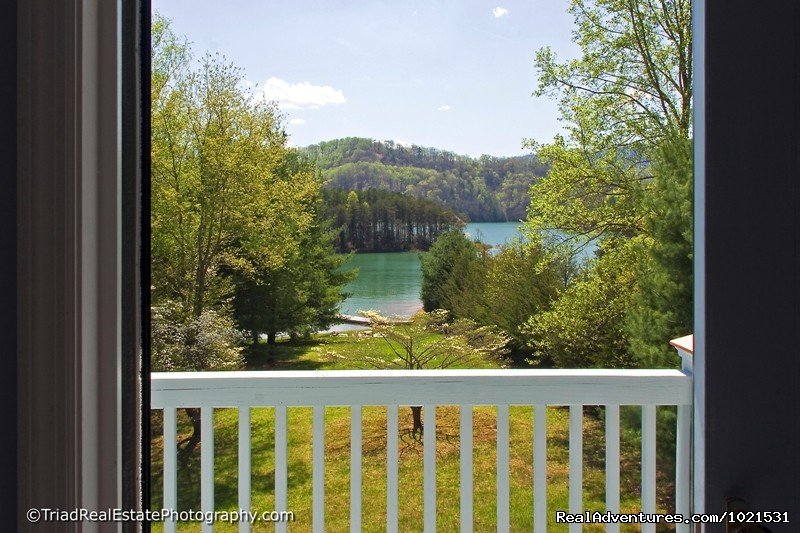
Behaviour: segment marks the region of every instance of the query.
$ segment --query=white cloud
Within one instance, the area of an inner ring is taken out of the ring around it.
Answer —
[[[294,125],[302,125],[307,123],[308,122],[304,119],[300,118],[294,118],[289,121],[289,124]]]
[[[504,16],[508,14],[509,12],[508,10],[502,7],[498,6],[493,9],[492,12],[495,18],[499,18]]]
[[[269,100],[276,101],[281,109],[314,109],[330,104],[338,104],[345,103],[346,99],[341,90],[328,86],[314,85],[306,81],[291,84],[279,78],[271,77],[266,81],[263,91],[263,96]]]
[[[443,105],[438,108],[439,111],[449,111],[452,109],[450,105]]]

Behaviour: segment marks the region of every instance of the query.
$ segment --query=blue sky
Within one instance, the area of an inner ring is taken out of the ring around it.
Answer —
[[[537,84],[533,63],[534,51],[547,44],[562,58],[574,57],[579,50],[570,40],[573,22],[566,11],[568,0],[486,1],[469,0],[385,1],[227,0],[153,0],[154,9],[172,21],[173,31],[190,39],[195,53],[218,52],[243,69],[254,88],[279,103],[293,144],[300,146],[345,136],[359,136],[393,140],[450,150],[463,154],[522,155],[522,138],[548,141],[561,130],[555,101],[531,96]]]

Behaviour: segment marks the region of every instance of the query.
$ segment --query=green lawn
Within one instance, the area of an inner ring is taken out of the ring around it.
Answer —
[[[348,408],[327,408],[325,438],[326,486],[326,531],[349,532],[349,477],[350,421]],[[364,531],[384,531],[386,503],[386,428],[385,407],[363,408],[363,500],[362,523]],[[494,407],[475,407],[473,437],[474,531],[496,531],[496,420]],[[437,408],[437,490],[438,530],[444,532],[459,530],[459,408],[446,406]],[[512,531],[532,531],[532,449],[533,419],[531,406],[511,406],[510,411],[511,517]],[[294,511],[297,520],[289,525],[289,531],[311,531],[311,408],[288,409],[289,510]],[[342,363],[332,364],[324,354],[331,350],[346,352],[357,342],[374,344],[376,353],[385,349],[383,340],[341,335],[320,337],[301,346],[281,345],[271,353],[263,346],[249,364],[254,369],[292,369],[345,368]],[[400,409],[399,477],[400,495],[400,532],[422,531],[422,443],[411,436],[411,409]],[[217,511],[237,509],[237,446],[238,418],[235,409],[215,410],[215,495]],[[252,510],[273,510],[274,466],[274,409],[257,408],[252,413]],[[568,508],[568,409],[548,408],[548,505],[551,531],[567,531],[567,526],[553,524],[553,510]],[[584,419],[584,509],[604,511],[604,444],[602,415],[587,407]],[[622,511],[638,512],[639,506],[640,454],[638,436],[632,431],[622,436]],[[179,509],[200,509],[199,470],[199,448],[190,458],[179,463]],[[152,509],[160,509],[162,504],[162,445],[160,412],[154,411],[152,448]],[[660,507],[668,506],[672,483],[666,478],[659,488]],[[191,429],[187,418],[181,412],[178,433],[187,437]],[[181,524],[180,531],[199,531],[199,524]],[[253,531],[273,531],[270,524],[254,524]],[[217,524],[216,531],[236,531],[236,526]],[[602,531],[601,527],[589,526],[584,531]]]

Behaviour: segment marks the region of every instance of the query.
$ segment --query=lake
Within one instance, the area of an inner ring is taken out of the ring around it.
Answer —
[[[419,298],[421,281],[421,273],[419,255],[415,251],[402,253],[372,253],[354,254],[345,268],[359,268],[359,274],[344,290],[352,295],[342,303],[341,312],[348,315],[357,315],[360,310],[375,310],[386,316],[410,316],[423,307]],[[468,223],[464,231],[472,238],[479,238],[482,242],[495,246],[501,245],[520,235],[518,231],[519,223],[506,222],[502,223]],[[348,329],[344,324],[336,329]]]

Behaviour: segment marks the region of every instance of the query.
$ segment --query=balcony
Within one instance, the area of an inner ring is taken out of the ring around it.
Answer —
[[[287,407],[311,407],[313,411],[312,438],[312,531],[324,532],[325,486],[325,407],[334,406],[350,407],[350,531],[361,531],[362,505],[362,406],[386,406],[386,531],[398,532],[398,411],[401,406],[422,405],[424,417],[423,454],[424,530],[436,531],[436,406],[459,406],[460,522],[462,532],[473,531],[473,406],[497,406],[497,430],[496,499],[498,532],[510,530],[509,406],[533,406],[533,505],[531,510],[535,532],[547,531],[548,514],[556,511],[548,508],[546,407],[569,406],[569,513],[583,512],[583,406],[605,406],[605,509],[612,513],[620,511],[620,406],[641,406],[641,512],[656,513],[656,406],[677,406],[675,512],[689,514],[692,392],[691,345],[686,337],[672,342],[683,358],[683,370],[448,370],[426,371],[328,371],[156,373],[152,374],[152,409],[163,410],[164,445],[163,508],[177,509],[177,408],[200,407],[203,442],[200,463],[200,496],[202,512],[214,511],[214,408],[238,409],[238,508],[251,510],[251,409],[274,406],[275,426],[275,511],[287,511]],[[286,531],[287,523],[275,523],[275,531]],[[175,531],[175,523],[164,523],[165,532]],[[655,531],[655,524],[644,524],[641,531]],[[249,523],[239,523],[240,532],[250,531]],[[571,524],[570,531],[581,531],[581,524]],[[618,531],[619,525],[609,524],[606,531]],[[203,531],[213,531],[213,525],[203,524]],[[683,524],[676,531],[690,531]]]

